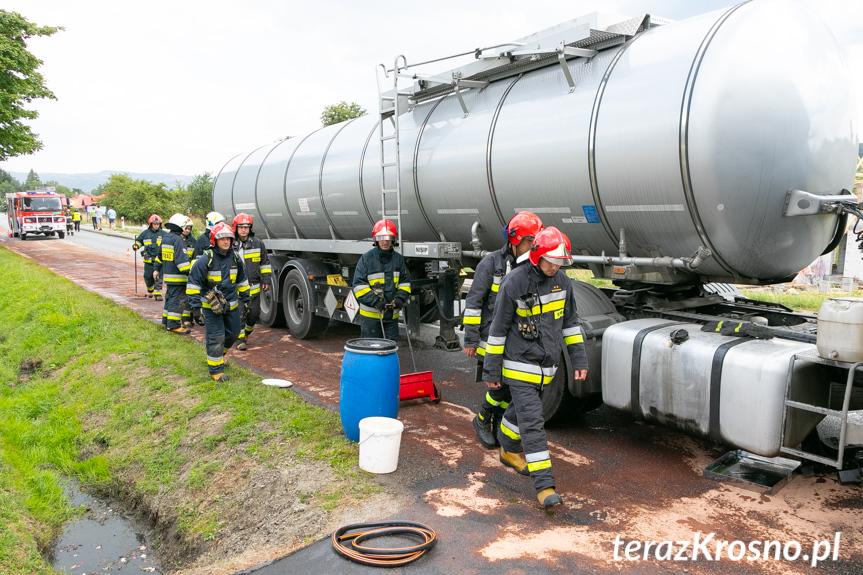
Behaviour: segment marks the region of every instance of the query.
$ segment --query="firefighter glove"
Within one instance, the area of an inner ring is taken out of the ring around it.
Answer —
[[[208,304],[212,313],[218,315],[223,315],[229,311],[228,303],[225,297],[217,287],[213,287],[203,296],[202,300]]]
[[[202,309],[200,308],[192,308],[191,313],[193,319],[197,324],[202,326],[205,323],[203,318]]]
[[[378,299],[374,305],[375,309],[376,309],[380,312],[381,312],[385,311],[386,305],[383,299]]]
[[[392,307],[396,310],[401,310],[404,306],[404,300],[400,298],[396,298],[392,303]]]
[[[138,243],[136,241],[133,245],[132,249],[135,251],[136,251],[142,246]]]

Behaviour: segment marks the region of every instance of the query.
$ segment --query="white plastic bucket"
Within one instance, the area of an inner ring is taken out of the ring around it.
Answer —
[[[368,417],[359,421],[359,468],[371,473],[382,474],[394,472],[397,468],[401,437],[404,427],[403,423],[397,419],[384,417]]]

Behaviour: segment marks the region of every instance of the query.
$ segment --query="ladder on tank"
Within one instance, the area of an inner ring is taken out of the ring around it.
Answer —
[[[406,58],[402,55],[395,57],[393,69],[388,70],[384,64],[378,65],[383,71],[383,79],[378,72],[377,82],[378,86],[379,120],[379,141],[381,180],[381,217],[393,220],[396,225],[399,245],[402,243],[401,202],[400,131],[399,116],[407,111],[408,98],[413,95],[412,91],[399,91],[399,77],[412,77],[401,72],[407,68]],[[395,195],[395,217],[389,217],[387,210],[387,196]],[[387,176],[387,168],[395,168],[394,187],[388,187]],[[386,153],[386,145],[387,141],[393,141],[394,158],[388,159]],[[387,81],[392,73],[392,92],[385,91]],[[387,134],[385,128],[388,119],[393,128],[393,134]]]

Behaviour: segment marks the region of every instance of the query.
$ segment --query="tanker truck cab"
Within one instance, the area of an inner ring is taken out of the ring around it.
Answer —
[[[403,55],[377,68],[379,111],[263,147],[228,160],[213,184],[213,207],[227,216],[249,212],[273,260],[276,289],[262,295],[262,321],[268,325],[286,324],[296,337],[316,337],[334,320],[356,323],[356,302],[350,291],[355,263],[372,245],[369,232],[381,216],[396,222],[400,249],[412,274],[407,321],[440,321],[439,342],[446,348],[459,347],[454,327],[460,323],[459,272],[501,245],[500,229],[518,211],[530,211],[571,239],[574,265],[613,285],[603,289],[572,280],[590,366],[587,381],[575,382],[566,357],[542,395],[545,420],[564,419],[602,403],[646,420],[768,457],[800,453],[799,445],[825,415],[838,415],[846,425],[848,410],[863,409],[856,363],[820,356],[816,349],[816,318],[777,305],[721,295],[703,285],[724,283],[763,286],[786,282],[841,240],[849,218],[863,215],[858,199],[849,192],[857,166],[858,134],[852,76],[833,33],[805,5],[781,0],[753,0],[672,24],[649,15],[614,20],[595,13],[516,40],[476,51],[473,62],[442,73],[421,74]],[[830,400],[832,383],[848,401]],[[863,439],[863,428],[842,436]]]
[[[37,190],[33,191],[19,192],[6,195],[7,213],[13,237],[20,237],[23,241],[29,236],[37,234],[45,236],[57,236],[61,239],[65,237],[66,229],[66,219],[63,209],[63,197],[52,191]]]

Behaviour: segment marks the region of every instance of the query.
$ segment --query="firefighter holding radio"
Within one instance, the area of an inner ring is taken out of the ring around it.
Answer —
[[[498,438],[501,445],[500,462],[531,478],[541,507],[546,508],[563,503],[556,491],[542,414],[541,391],[554,378],[563,351],[569,354],[576,380],[585,380],[588,364],[582,333],[577,314],[574,292],[568,277],[560,268],[572,262],[569,239],[556,228],[550,227],[536,234],[529,252],[523,255],[530,263],[514,270],[500,288],[486,347],[483,378],[491,390],[507,384],[513,398],[502,417]],[[561,350],[561,340],[566,348]]]

